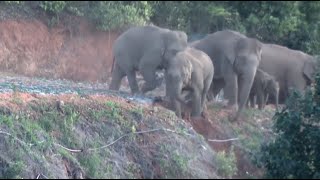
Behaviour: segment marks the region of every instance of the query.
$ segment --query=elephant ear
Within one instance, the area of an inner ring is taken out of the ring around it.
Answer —
[[[314,82],[314,77],[313,77],[315,70],[316,63],[312,60],[309,60],[305,61],[303,68],[303,72],[305,76],[306,76],[308,80],[308,84],[312,84],[310,83]]]

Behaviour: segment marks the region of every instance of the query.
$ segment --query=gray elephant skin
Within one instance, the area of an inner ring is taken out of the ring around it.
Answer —
[[[212,82],[212,79],[214,75],[214,67],[212,61],[209,56],[205,53],[199,50],[190,47],[182,51],[178,52],[173,58],[168,61],[168,66],[165,72],[166,88],[167,92],[166,92],[171,101],[171,105],[174,109],[177,116],[181,118],[181,104],[183,105],[192,104],[191,111],[191,117],[200,117],[205,105],[206,100],[206,96]],[[186,102],[191,93],[191,103]],[[184,93],[185,95],[181,94]]]
[[[109,89],[112,90],[119,90],[121,82],[124,76],[128,76],[127,77],[132,94],[145,93],[156,88],[158,80],[155,73],[158,70],[163,69],[166,65],[166,60],[170,57],[174,56],[177,52],[184,50],[187,46],[187,42],[188,38],[185,32],[179,31],[175,31],[155,26],[141,26],[131,28],[118,37],[113,46],[114,63],[112,73],[112,78]],[[145,80],[140,92],[136,78],[136,71],[139,71]]]
[[[223,87],[224,89],[224,96],[229,100],[228,105],[233,105],[238,109],[236,115],[230,120],[237,120],[248,98],[249,94],[261,57],[261,49],[262,43],[254,38],[250,38],[238,32],[229,30],[224,30],[222,31],[218,31],[212,34],[208,35],[204,38],[198,41],[190,43],[189,46],[193,47],[202,51],[209,55],[209,57],[213,60],[213,64],[215,68],[214,78],[212,84],[212,90],[215,97]],[[237,102],[239,97],[239,103]]]
[[[299,92],[303,92],[307,86],[311,85],[314,81],[314,74],[316,71],[317,63],[314,57],[312,56],[297,50],[293,50],[286,47],[274,44],[262,44],[262,54],[261,61],[259,65],[260,69],[275,77],[278,82],[280,86],[279,99],[279,103],[284,103],[286,99],[289,95],[289,89],[292,88],[298,90]],[[269,101],[274,103],[274,101]]]
[[[268,74],[260,69],[257,69],[257,70],[252,87],[249,96],[250,103],[253,108],[255,107],[254,97],[256,96],[257,97],[257,101],[258,107],[261,111],[265,106],[266,101],[267,97],[271,95],[275,100],[276,104],[276,108],[278,111],[278,106],[279,88],[279,84],[275,79],[274,77]]]

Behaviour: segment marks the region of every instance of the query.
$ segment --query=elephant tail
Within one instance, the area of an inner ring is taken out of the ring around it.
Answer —
[[[115,59],[115,56],[113,56],[113,60],[111,70],[111,75],[113,72]]]

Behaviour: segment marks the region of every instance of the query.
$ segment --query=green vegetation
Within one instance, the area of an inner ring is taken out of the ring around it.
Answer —
[[[316,77],[316,84],[314,88],[308,90],[303,96],[295,92],[293,92],[287,104],[287,108],[275,115],[275,121],[274,130],[277,134],[275,140],[263,146],[262,145],[260,161],[267,171],[265,176],[268,178],[287,178],[294,179],[307,178],[316,179],[320,178],[320,151],[319,153],[320,145],[320,128],[319,124],[320,106],[320,73]]]
[[[218,172],[222,174],[224,177],[228,178],[232,178],[233,175],[236,175],[237,171],[237,167],[236,162],[237,160],[233,148],[234,150],[233,145],[229,153],[224,152],[226,151],[221,151],[217,153],[216,158],[216,163],[218,167]]]
[[[7,178],[31,178],[40,177],[57,178],[66,177],[73,178],[78,177],[79,173],[85,178],[128,178],[177,177],[205,177],[215,175],[212,171],[204,175],[196,171],[190,172],[190,159],[201,162],[206,161],[211,164],[210,159],[202,159],[197,160],[195,156],[198,152],[198,144],[190,141],[188,137],[182,134],[157,130],[167,126],[162,119],[157,119],[157,115],[147,119],[143,113],[143,107],[132,108],[126,108],[119,103],[112,101],[101,103],[96,102],[83,106],[67,103],[57,108],[56,101],[41,100],[30,104],[18,111],[0,111],[0,142],[0,166],[0,177]],[[186,129],[180,121],[172,121],[174,128],[170,128],[175,132],[182,131],[181,129]],[[138,131],[146,131],[156,129],[153,131],[135,134]],[[160,147],[165,147],[164,151],[159,151]],[[154,166],[160,167],[160,171],[156,170]],[[142,125],[146,129],[141,129]],[[211,150],[211,159],[213,154]]]
[[[283,45],[293,49],[298,49],[313,54],[319,53],[320,47],[320,1],[301,1],[281,2],[265,1],[261,2],[231,1],[201,1],[203,2],[196,1],[125,1],[35,1],[31,2],[21,1],[2,1],[1,6],[15,6],[32,7],[26,9],[39,9],[48,15],[50,26],[58,23],[64,15],[71,15],[82,16],[89,19],[99,30],[124,30],[133,25],[141,25],[152,22],[154,24],[163,27],[182,30],[188,33],[189,39],[194,40],[202,37],[206,34],[225,29],[232,29],[247,34],[248,36],[255,37],[265,42]]]

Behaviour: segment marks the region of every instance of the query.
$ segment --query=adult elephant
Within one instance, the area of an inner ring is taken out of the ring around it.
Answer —
[[[189,46],[196,48],[206,53],[213,60],[213,64],[215,68],[215,72],[211,88],[215,97],[223,87],[224,89],[224,95],[229,100],[228,105],[230,106],[234,106],[237,111],[236,115],[230,120],[237,120],[248,98],[255,74],[261,58],[261,42],[253,38],[250,38],[238,32],[229,30],[224,30],[213,33],[198,41],[190,43]],[[239,97],[239,108],[238,105],[238,95]]]
[[[293,50],[286,47],[274,44],[265,44],[265,42],[262,46],[262,52],[261,61],[259,65],[260,69],[275,77],[278,82],[280,86],[279,97],[279,103],[283,103],[289,95],[289,89],[292,88],[298,90],[299,92],[303,92],[305,88],[313,82],[314,82],[314,74],[316,70],[317,63],[314,57],[302,52],[303,51]]]
[[[187,36],[185,32],[179,31],[175,31],[155,26],[142,26],[140,27],[135,27],[131,28],[122,34],[115,42],[113,47],[114,63],[112,73],[112,78],[109,89],[112,90],[119,90],[121,81],[125,75],[127,77],[132,94],[140,93],[136,78],[136,71],[139,71],[144,78],[145,82],[141,90],[143,94],[154,89],[157,87],[156,70],[163,69],[166,65],[166,60],[170,58],[180,51],[184,50],[187,46]]]

